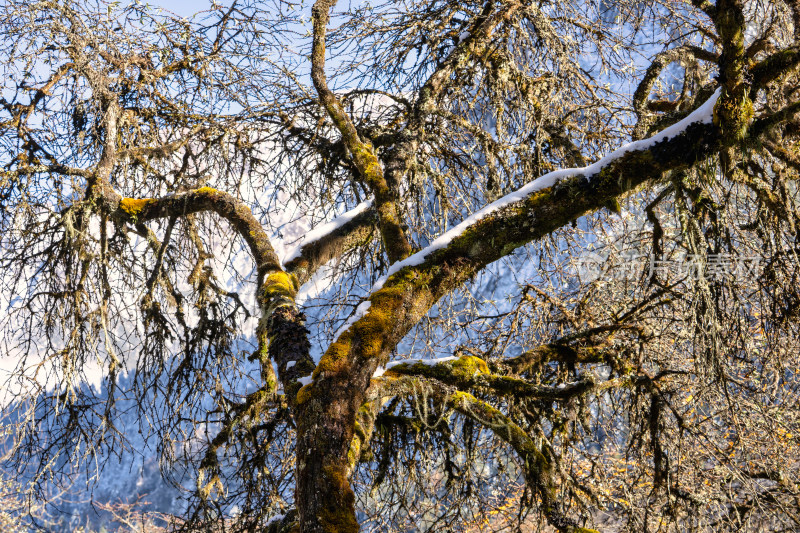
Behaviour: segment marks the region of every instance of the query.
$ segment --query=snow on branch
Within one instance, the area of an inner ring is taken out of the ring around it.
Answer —
[[[378,367],[375,371],[372,377],[375,378],[381,377],[385,372],[396,366],[404,364],[423,364],[427,366],[434,366],[441,363],[457,360],[458,356],[447,356],[439,358],[419,359],[406,359],[394,361],[387,363],[385,367]]]
[[[378,279],[371,289],[370,296],[382,288],[388,279],[403,268],[422,264],[430,254],[447,247],[452,241],[463,233],[471,226],[491,214],[509,205],[523,200],[531,194],[553,186],[563,179],[581,175],[590,180],[594,176],[629,152],[648,150],[658,143],[668,140],[681,134],[692,124],[710,124],[713,119],[713,110],[720,93],[718,88],[709,99],[685,118],[673,125],[648,138],[627,143],[594,163],[585,167],[561,169],[546,174],[528,183],[519,189],[495,201],[476,212],[440,236],[426,247],[402,261],[394,263],[383,276]],[[367,313],[371,304],[369,300],[365,300],[339,329],[336,333],[336,338]]]
[[[346,224],[350,222],[359,215],[373,206],[374,199],[370,198],[348,211],[328,222],[321,224],[305,234],[298,244],[284,257],[282,263],[285,265],[298,258],[302,255],[303,248],[315,242],[323,239]]]

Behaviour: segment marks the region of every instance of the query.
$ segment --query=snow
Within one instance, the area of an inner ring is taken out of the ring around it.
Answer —
[[[546,174],[528,183],[520,188],[482,208],[434,240],[430,245],[407,258],[392,265],[386,273],[376,281],[371,290],[371,294],[381,289],[390,277],[405,267],[421,265],[431,253],[446,247],[469,227],[491,214],[509,205],[520,201],[535,192],[551,187],[564,178],[581,175],[588,179],[597,174],[605,167],[629,152],[648,149],[658,143],[681,134],[692,124],[699,123],[706,124],[712,122],[714,106],[722,89],[717,89],[709,99],[685,118],[651,137],[626,144],[592,164],[584,167],[561,169]],[[371,302],[366,301],[359,305],[355,312],[339,329],[336,334],[336,338],[367,313]]]
[[[402,364],[416,364],[420,363],[429,366],[434,366],[437,364],[458,359],[456,356],[445,356],[447,357],[423,359],[406,359],[390,362],[384,367],[378,367],[372,377],[375,378],[381,377],[385,372],[385,371]]]
[[[359,304],[354,313],[347,320],[337,331],[334,336],[334,338],[337,338],[343,333],[354,323],[366,314],[371,305],[370,301],[366,300]],[[373,292],[375,290],[373,286]]]
[[[275,522],[279,522],[283,520],[284,519],[286,515],[284,514],[277,514],[270,517],[267,521],[267,526]]]
[[[373,199],[368,199],[350,210],[330,221],[316,227],[307,233],[293,249],[289,251],[282,261],[283,265],[297,258],[301,255],[303,247],[311,243],[321,239],[343,226],[371,207],[373,203]]]
[[[299,378],[296,380],[304,386],[309,385],[313,380],[312,374],[309,374],[309,375]]]

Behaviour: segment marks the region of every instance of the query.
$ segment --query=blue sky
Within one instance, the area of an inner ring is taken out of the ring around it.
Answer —
[[[150,0],[146,2],[152,6],[161,7],[183,17],[187,17],[199,11],[207,9],[211,4],[211,0]],[[225,5],[230,3],[230,0],[219,0],[215,3]]]

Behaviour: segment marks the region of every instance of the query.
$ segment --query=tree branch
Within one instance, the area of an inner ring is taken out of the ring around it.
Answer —
[[[373,228],[375,224],[376,215],[372,207],[371,199],[331,221],[313,229],[284,259],[284,269],[296,276],[300,286],[309,280],[316,270],[331,260],[340,256],[371,238]]]
[[[401,263],[395,264],[376,285],[371,295],[341,329],[337,340],[327,351],[314,373],[314,380],[332,379],[336,381],[348,375],[359,376],[363,390],[378,365],[383,364],[390,351],[439,298],[468,279],[485,266],[529,242],[543,236],[649,180],[658,178],[667,171],[688,167],[711,154],[720,142],[716,128],[708,123],[713,97],[697,112],[676,125],[673,137],[658,136],[626,146],[590,167],[557,171],[528,184],[522,189],[488,206],[435,241],[432,245]]]
[[[353,123],[339,100],[328,87],[324,72],[326,49],[326,40],[327,24],[330,18],[330,10],[336,5],[336,0],[317,0],[312,9],[313,26],[312,79],[322,104],[340,133],[345,144],[351,153],[360,177],[374,194],[379,227],[383,238],[385,250],[391,263],[404,259],[411,253],[411,246],[402,227],[401,219],[396,201],[398,192],[389,187],[374,148],[369,142],[361,139]]]

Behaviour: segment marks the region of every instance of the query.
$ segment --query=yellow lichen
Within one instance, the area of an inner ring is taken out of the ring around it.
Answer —
[[[328,375],[342,371],[344,368],[350,348],[352,337],[352,333],[348,331],[342,334],[338,340],[330,345],[321,359],[313,374],[314,379],[318,379],[324,375]]]
[[[133,218],[138,217],[142,210],[148,205],[154,202],[154,200],[149,198],[140,199],[132,198],[122,198],[119,204],[119,208]]]
[[[478,374],[490,374],[487,364],[484,360],[477,357],[466,355],[468,356],[463,356],[456,360],[451,362],[452,367],[454,372],[468,378]]]
[[[460,391],[454,391],[451,395],[448,402],[456,406],[462,406],[468,404],[470,399],[471,399],[471,395],[467,393]]]
[[[361,441],[358,437],[351,440],[351,445],[348,451],[348,464],[350,469],[354,469],[360,457]]]
[[[265,299],[268,300],[278,297],[287,297],[291,299],[295,298],[297,287],[297,279],[283,271],[276,271],[269,274],[264,282],[262,291]]]

